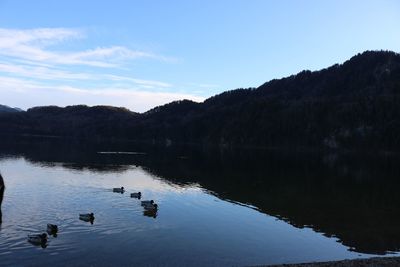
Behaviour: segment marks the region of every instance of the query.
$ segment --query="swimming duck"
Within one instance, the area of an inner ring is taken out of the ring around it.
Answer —
[[[130,197],[131,195],[131,198],[136,198],[140,199],[141,197],[141,192],[136,192],[138,193],[131,193]]]
[[[91,221],[91,223],[94,219],[94,215],[93,213],[89,213],[87,214],[79,214],[79,219],[87,222]]]
[[[54,224],[47,224],[47,231],[49,232],[53,232],[51,233],[56,232],[58,231],[58,226]]]
[[[45,233],[41,233],[43,234],[34,234],[28,235],[28,241],[35,244],[39,244],[46,243],[47,241],[47,234]]]
[[[141,201],[141,205],[143,206],[148,205],[152,204],[150,205],[154,204],[154,201],[152,200],[144,200],[146,201]]]
[[[124,191],[124,187],[120,187],[122,188],[113,188],[113,192],[122,193],[124,193],[125,189]]]
[[[57,225],[51,224],[47,224],[47,234],[54,237],[57,237],[58,227]]]
[[[143,209],[147,210],[156,211],[158,209],[158,205],[156,204],[147,204],[142,206],[145,208]]]

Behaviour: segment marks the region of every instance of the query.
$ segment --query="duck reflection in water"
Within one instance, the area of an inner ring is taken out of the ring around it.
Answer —
[[[43,242],[39,243],[31,242],[29,241],[30,244],[34,246],[43,248],[43,249],[47,248],[48,244],[47,242]]]
[[[143,213],[144,216],[156,218],[157,216],[157,210],[144,210]]]
[[[1,174],[0,175],[0,225],[2,222],[2,214],[1,207],[3,199],[5,187],[3,178]]]

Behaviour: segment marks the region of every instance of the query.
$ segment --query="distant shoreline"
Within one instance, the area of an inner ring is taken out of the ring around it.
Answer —
[[[349,266],[354,267],[368,267],[377,266],[381,267],[392,266],[400,266],[400,257],[375,257],[371,258],[364,259],[342,260],[338,261],[320,262],[303,263],[295,264],[290,264],[268,265],[264,265],[270,267],[345,267]]]
[[[338,149],[332,149],[324,147],[302,146],[283,146],[285,145],[269,146],[243,145],[227,145],[211,143],[206,144],[202,143],[188,142],[173,142],[167,145],[165,142],[153,142],[149,140],[128,139],[122,138],[100,138],[96,139],[84,138],[75,138],[70,136],[35,134],[18,134],[0,133],[0,138],[7,139],[7,143],[9,144],[13,142],[42,140],[49,140],[47,141],[55,140],[63,142],[64,141],[69,143],[67,144],[76,143],[81,144],[83,143],[96,145],[131,144],[162,147],[193,147],[210,149],[241,150],[268,151],[274,151],[304,153],[340,154],[352,154],[375,155],[383,156],[400,155],[400,151],[396,150],[378,149],[346,149],[342,148]]]

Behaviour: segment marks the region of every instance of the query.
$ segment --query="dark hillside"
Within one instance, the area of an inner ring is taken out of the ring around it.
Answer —
[[[22,111],[21,109],[17,108],[12,108],[8,106],[4,105],[0,105],[0,113],[7,113],[14,112],[18,112]]]
[[[173,102],[153,109],[141,114],[131,112],[127,109],[102,106],[93,107],[81,106],[32,108],[27,111],[14,114],[0,114],[0,128],[3,133],[53,135],[78,138],[125,139],[164,143],[190,143],[240,146],[287,147],[315,147],[360,149],[400,150],[400,54],[388,51],[368,51],[357,55],[342,64],[338,64],[318,71],[304,71],[286,78],[273,80],[255,88],[231,90],[212,97],[200,104],[187,100]]]

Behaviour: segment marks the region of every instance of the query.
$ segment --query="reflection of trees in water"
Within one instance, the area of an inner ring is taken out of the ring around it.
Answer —
[[[356,156],[329,154],[267,152],[251,150],[234,151],[224,150],[207,150],[182,148],[132,147],[128,146],[100,148],[92,147],[85,149],[81,147],[49,146],[41,144],[38,148],[22,149],[14,154],[23,156],[32,163],[48,166],[56,165],[76,170],[86,170],[96,172],[123,172],[135,166],[140,166],[147,171],[177,187],[195,183],[212,192],[220,198],[257,207],[259,211],[282,219],[296,227],[309,227],[328,236],[335,236],[349,249],[364,253],[383,254],[393,251],[400,251],[400,216],[397,212],[400,208],[400,195],[396,192],[399,185],[400,169],[395,158],[379,157],[372,158]],[[145,151],[148,155],[99,154],[95,151]],[[155,216],[144,212],[143,216]],[[12,150],[7,154],[13,154]]]
[[[400,251],[400,215],[397,211],[400,209],[400,196],[397,192],[400,183],[398,179],[400,170],[397,159],[393,157],[376,157],[357,155],[324,155],[300,153],[259,153],[249,150],[230,153],[207,152],[189,156],[184,160],[170,153],[154,153],[152,157],[142,158],[140,165],[153,174],[178,184],[198,183],[204,188],[214,192],[218,197],[257,207],[259,211],[282,219],[296,227],[309,227],[329,237],[335,237],[352,251],[374,254],[385,254],[391,251]]]
[[[3,178],[1,174],[0,175],[0,225],[2,222],[2,214],[1,207],[3,199],[5,187]]]
[[[123,172],[132,168],[132,158],[143,156],[141,155],[103,155],[96,152],[102,151],[132,151],[133,148],[124,144],[116,145],[111,145],[108,143],[104,145],[95,144],[88,142],[81,142],[59,139],[53,139],[55,140],[36,138],[25,138],[21,139],[13,139],[0,143],[0,150],[2,154],[0,158],[7,158],[24,157],[24,159],[34,164],[45,167],[52,167],[59,166],[80,171],[88,170],[88,171],[104,173],[111,172]]]

